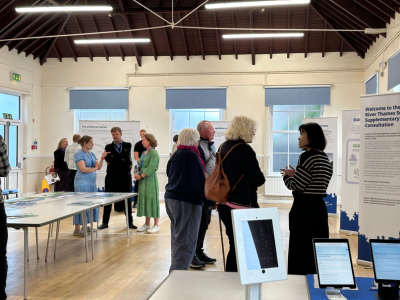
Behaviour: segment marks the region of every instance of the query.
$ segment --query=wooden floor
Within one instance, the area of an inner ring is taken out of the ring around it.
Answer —
[[[71,218],[62,221],[56,259],[54,259],[54,234],[49,251],[49,258],[47,264],[44,259],[47,239],[48,225],[39,229],[39,260],[36,259],[35,234],[32,228],[29,234],[30,259],[28,267],[29,272],[28,299],[122,299],[146,299],[156,288],[168,274],[170,262],[170,223],[162,200],[161,205],[160,233],[154,234],[140,233],[132,229],[129,240],[126,236],[125,218],[123,213],[112,213],[109,228],[98,232],[98,237],[95,241],[95,260],[86,261],[85,256],[84,238],[72,236],[73,227]],[[10,300],[23,299],[23,234],[22,230],[9,229],[8,256],[9,267],[7,285],[7,293]],[[217,213],[213,211],[212,219],[205,241],[205,250],[208,255],[217,259],[217,264],[209,265],[203,270],[193,270],[194,272],[217,271],[223,271],[222,255]],[[288,228],[288,215],[291,205],[283,204],[279,205],[260,205],[264,207],[278,207],[279,211],[284,251],[287,260],[287,254],[289,233]],[[349,236],[353,262],[356,276],[367,277],[373,277],[373,271],[356,264],[357,252],[357,236]],[[339,234],[339,218],[329,217],[330,237],[335,238],[346,238],[344,234]],[[144,218],[134,218],[134,223],[139,226],[144,225]],[[228,241],[225,236],[224,240],[226,254],[228,250]]]

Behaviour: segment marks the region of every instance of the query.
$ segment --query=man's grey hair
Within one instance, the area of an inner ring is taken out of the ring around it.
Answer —
[[[204,121],[200,121],[197,126],[197,130],[200,134],[202,130],[206,130],[211,126],[211,122],[207,120],[202,120]]]
[[[200,140],[200,136],[199,132],[195,129],[191,128],[184,128],[186,129],[182,129],[179,134],[177,145],[188,146],[193,146],[196,142]]]

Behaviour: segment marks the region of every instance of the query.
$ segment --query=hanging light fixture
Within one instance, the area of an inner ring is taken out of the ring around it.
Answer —
[[[311,0],[271,0],[269,1],[257,1],[235,2],[226,2],[214,3],[206,4],[205,7],[207,9],[221,9],[232,8],[253,7],[260,7],[281,6],[287,6],[305,4],[309,4]]]
[[[126,38],[124,39],[88,39],[74,40],[74,43],[77,44],[104,44],[123,43],[145,43],[150,42],[150,39],[148,38]]]
[[[247,39],[252,38],[250,39],[257,38],[284,38],[299,37],[303,37],[305,33],[252,33],[248,34],[224,34],[221,36],[225,39]]]
[[[73,5],[59,6],[55,5],[53,6],[49,6],[17,7],[15,8],[18,13],[25,13],[46,12],[87,12],[91,11],[96,12],[101,11],[105,11],[105,12],[113,10],[112,6],[71,6]]]

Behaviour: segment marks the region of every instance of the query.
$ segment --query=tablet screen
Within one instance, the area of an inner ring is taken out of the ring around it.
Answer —
[[[371,247],[375,273],[376,280],[400,281],[400,243],[371,242]]]
[[[267,220],[242,221],[242,226],[244,245],[246,260],[247,270],[257,270],[278,267],[278,261],[275,242],[275,239],[272,220],[265,219]]]
[[[345,242],[341,243],[334,243],[324,242],[326,243],[315,242],[315,247],[317,266],[320,284],[322,286],[347,286],[355,284],[353,274],[353,272],[348,243]]]

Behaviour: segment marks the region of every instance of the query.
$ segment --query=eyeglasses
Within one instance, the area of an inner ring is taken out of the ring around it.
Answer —
[[[253,129],[252,132],[254,136],[256,133],[256,129]]]

